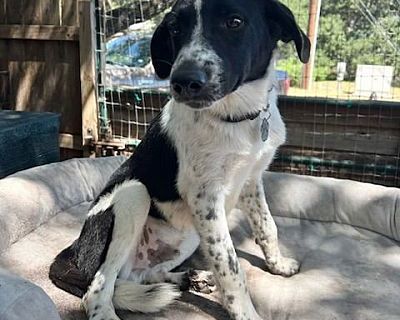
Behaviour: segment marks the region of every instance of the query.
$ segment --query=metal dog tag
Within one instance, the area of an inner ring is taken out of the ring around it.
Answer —
[[[261,137],[263,142],[267,141],[269,136],[269,123],[267,118],[263,118],[262,120],[261,129]]]
[[[261,129],[261,138],[263,142],[267,141],[269,137],[269,120],[271,116],[270,111],[269,112],[270,105],[268,104],[266,108],[261,111],[260,116],[262,120]]]

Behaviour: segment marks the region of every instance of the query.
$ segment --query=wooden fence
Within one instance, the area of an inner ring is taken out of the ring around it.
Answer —
[[[370,182],[390,186],[400,187],[400,103],[376,101],[344,101],[328,99],[318,99],[287,97],[281,97],[279,107],[287,128],[287,143],[281,148],[273,165],[273,170],[318,176],[326,176],[351,179],[366,182]]]
[[[48,111],[61,113],[62,117],[60,142],[65,153],[67,149],[71,156],[78,156],[83,152],[85,141],[89,138],[96,139],[97,127],[97,111],[95,95],[94,54],[92,37],[94,30],[92,23],[93,4],[87,0],[0,0],[0,108],[10,109],[22,111]]]

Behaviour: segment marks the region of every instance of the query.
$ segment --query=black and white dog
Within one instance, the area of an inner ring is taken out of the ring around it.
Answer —
[[[227,225],[227,216],[233,208],[240,208],[248,217],[255,237],[265,256],[266,267],[274,274],[290,276],[299,271],[299,262],[282,256],[278,248],[277,230],[266,201],[261,176],[272,160],[277,149],[285,140],[285,127],[276,105],[277,93],[274,88],[274,53],[278,41],[294,41],[300,60],[307,63],[310,50],[310,42],[298,26],[291,11],[276,0],[178,0],[154,33],[151,46],[152,59],[157,75],[161,78],[170,77],[173,98],[154,121],[133,156],[118,169],[92,206],[79,237],[72,245],[60,253],[51,267],[50,276],[54,283],[65,290],[82,297],[88,316],[92,320],[117,320],[115,308],[154,313],[172,302],[179,296],[178,285],[182,285],[188,274],[170,272],[191,256],[200,244],[223,298],[223,304],[233,319],[261,319],[251,301],[244,276],[237,258]]]

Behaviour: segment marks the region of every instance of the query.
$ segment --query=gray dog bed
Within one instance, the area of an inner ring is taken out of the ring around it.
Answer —
[[[249,226],[244,216],[238,211],[233,212],[229,219],[232,234],[240,261],[247,274],[248,283],[255,306],[264,319],[326,320],[331,319],[387,320],[400,318],[400,246],[400,190],[361,183],[324,178],[315,178],[273,173],[266,173],[265,180],[268,201],[278,226],[282,251],[287,255],[297,258],[302,264],[300,273],[289,279],[272,275],[265,271],[261,251],[252,239]],[[110,175],[122,162],[123,158],[114,158],[74,160],[31,169],[0,180],[0,267],[0,320],[57,320],[56,307],[62,319],[80,320],[85,319],[78,299],[54,287],[48,279],[48,268],[52,260],[59,251],[67,246],[77,237],[90,203],[103,186]],[[163,312],[153,315],[121,314],[122,319],[192,319],[229,319],[218,301],[218,292],[208,295],[199,295],[188,292],[176,304]],[[206,266],[199,253],[187,263],[203,270]]]

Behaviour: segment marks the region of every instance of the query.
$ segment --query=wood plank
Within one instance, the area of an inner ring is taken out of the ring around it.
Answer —
[[[62,13],[62,25],[69,26],[77,26],[78,24],[78,2],[75,0],[62,0],[62,5],[61,9]]]
[[[279,149],[278,153],[279,157],[290,157],[294,156],[307,157],[315,157],[320,159],[324,159],[332,161],[343,162],[349,163],[352,162],[356,163],[360,165],[368,165],[372,164],[379,165],[388,165],[396,167],[400,159],[399,159],[398,155],[380,155],[372,153],[360,153],[356,152],[321,149],[306,148],[302,146],[294,147],[285,145]],[[400,167],[399,172],[400,174]]]
[[[82,150],[82,136],[69,134],[63,134],[62,132],[59,136],[59,140],[60,148],[68,149],[81,150]]]
[[[9,50],[9,61],[16,61],[25,62],[34,61],[43,62],[45,58],[45,54],[44,49],[43,42],[32,40],[21,41],[17,40],[9,40],[10,49]]]
[[[77,41],[79,38],[79,28],[70,26],[52,26],[30,25],[25,26],[21,25],[0,25],[0,39],[18,39],[45,40],[50,40],[73,41]]]
[[[285,102],[279,105],[280,112],[286,121],[292,121],[302,123],[331,124],[349,126],[356,125],[361,127],[370,128],[400,128],[400,108],[385,106],[366,108],[348,108],[339,106],[316,104],[312,101],[308,104],[291,105]]]
[[[52,25],[59,26],[61,21],[60,14],[60,0],[40,0],[40,19],[37,24],[46,25]]]
[[[330,177],[340,179],[348,179],[366,183],[372,183],[386,186],[391,187],[400,187],[400,177],[390,176],[390,177],[382,175],[376,175],[372,173],[357,173],[349,171],[341,171],[323,168],[321,168],[310,170],[310,168],[306,166],[300,167],[295,167],[281,166],[274,163],[268,170],[278,172],[284,172],[293,174],[313,176],[320,177]]]
[[[94,16],[94,5],[92,1],[79,1],[79,26],[80,58],[81,74],[80,72],[81,84],[82,110],[82,137],[84,146],[88,146],[98,140],[98,110],[96,94],[96,83],[95,60],[95,39]]]
[[[287,124],[287,145],[294,146],[301,146],[308,148],[328,149],[364,153],[369,153],[373,152],[377,154],[388,155],[396,155],[400,154],[400,131],[396,130],[378,129],[371,129],[367,131],[359,131],[353,127],[347,127],[343,132],[339,127],[332,125],[322,125],[318,124],[308,125],[294,123]]]
[[[45,54],[45,74],[41,88],[41,94],[50,107],[54,110],[62,114],[61,133],[67,133],[80,134],[81,130],[80,125],[81,121],[80,110],[80,92],[76,89],[80,87],[79,79],[73,77],[77,65],[79,67],[79,60],[68,59],[68,52],[72,55],[77,55],[76,48],[70,47],[71,42],[51,41],[47,41],[42,44]]]
[[[6,1],[8,0],[0,0],[0,24],[5,24],[7,23],[6,14]]]
[[[9,100],[10,102],[10,98],[9,79],[9,75],[8,71],[1,71],[0,69],[0,110],[5,109],[9,109],[10,107]]]
[[[67,132],[82,136],[82,114],[81,103],[82,105],[81,97],[80,64],[80,46],[78,42],[63,42],[63,50],[60,54],[60,59],[69,66],[68,67],[67,73],[63,81],[62,92],[64,99],[69,100],[68,104],[65,102],[62,110],[63,118],[68,130]]]
[[[10,87],[8,67],[8,50],[7,41],[5,40],[0,40],[0,109],[9,109],[10,107],[9,103],[10,101]]]
[[[328,101],[311,98],[306,98],[309,100],[302,99],[299,101],[284,96],[279,98],[279,106],[282,107],[292,108],[293,109],[300,108],[304,110],[312,110],[316,109],[323,110],[336,110],[342,112],[353,112],[364,114],[368,114],[372,111],[381,109],[386,110],[399,109],[398,104],[394,103],[390,103],[383,101],[370,101],[370,105],[365,101],[348,101],[347,100],[348,104],[340,103],[342,101],[337,101],[337,103],[331,103],[337,100],[328,100]]]
[[[7,0],[6,3],[6,20],[8,24],[24,24],[24,10],[20,10],[25,7],[25,1],[28,1],[26,0]]]
[[[281,113],[286,123],[292,122],[306,124],[329,124],[336,125],[343,128],[352,126],[362,128],[365,130],[372,129],[391,129],[395,130],[400,129],[400,116],[394,115],[391,117],[378,114],[371,114],[370,116],[354,115],[355,116],[348,115],[350,116],[335,114],[316,114],[312,115],[311,113],[307,114],[294,116],[293,114],[288,115],[283,111]]]
[[[42,99],[42,91],[40,87],[40,82],[43,76],[45,66],[44,62],[39,62],[36,61],[32,62],[10,62],[10,71],[11,93],[11,102],[14,109],[20,111],[42,111],[41,107],[47,102]]]
[[[7,0],[4,13],[6,13],[4,23],[12,24],[31,25],[60,25],[60,19],[59,0]]]
[[[65,96],[63,90],[63,83],[68,71],[68,65],[61,63],[63,60],[59,53],[63,51],[63,43],[59,41],[45,41],[42,45],[44,49],[44,58],[45,66],[43,82],[41,95],[46,102],[47,100],[50,105],[56,103],[56,95]]]
[[[319,176],[327,176],[331,177],[349,179],[365,182],[376,183],[389,186],[400,187],[400,170],[397,169],[397,164],[399,160],[398,156],[383,156],[372,154],[362,154],[350,152],[342,152],[334,150],[322,150],[297,147],[283,146],[280,150],[270,169],[272,171],[286,172],[306,175]]]
[[[61,133],[68,133],[81,136],[81,111],[80,107],[81,101],[79,73],[79,44],[74,42],[47,41],[43,45],[45,54],[45,75],[41,89],[43,99],[48,102],[46,108],[51,108],[54,112],[58,112],[62,114]],[[80,142],[80,147],[82,146],[82,142]]]
[[[325,121],[316,119],[315,121],[304,119],[287,119],[283,114],[283,117],[287,126],[294,124],[300,125],[308,128],[317,127],[324,131],[333,130],[336,132],[357,131],[361,134],[372,132],[382,131],[391,131],[395,132],[400,130],[400,124],[399,126],[400,119],[398,120],[399,122],[394,121],[384,121],[373,118],[369,119],[367,123],[348,121],[333,121],[329,122],[328,120]]]
[[[24,61],[25,57],[25,47],[22,42],[18,41],[7,41],[8,47],[8,63],[10,82],[10,101],[12,109],[16,110],[16,104],[18,97],[20,86],[20,82],[24,81],[24,78],[21,77],[23,70],[19,61]]]
[[[60,161],[63,161],[76,158],[82,158],[83,156],[83,152],[80,150],[70,149],[64,148],[60,148]]]
[[[377,128],[400,128],[400,110],[376,110],[372,111],[368,114],[364,114],[355,112],[342,112],[334,110],[318,109],[319,108],[306,110],[301,108],[289,110],[285,108],[279,107],[282,115],[286,121],[294,121],[302,123],[337,124],[337,125],[350,126],[355,125],[366,128],[370,127]]]
[[[79,42],[37,41],[32,40],[26,41],[12,40],[8,40],[8,52],[10,63],[10,95],[11,105],[18,110],[25,111],[46,111],[57,112],[62,115],[60,129],[62,133],[68,133],[76,135],[81,135],[82,130],[80,81],[79,72]]]
[[[25,6],[20,7],[20,11],[22,12],[22,23],[20,24],[27,25],[38,25],[42,24],[42,20],[41,5],[40,0],[31,1],[27,0],[25,0],[23,5]]]
[[[0,39],[0,71],[4,71],[8,70],[8,42],[9,41]]]

